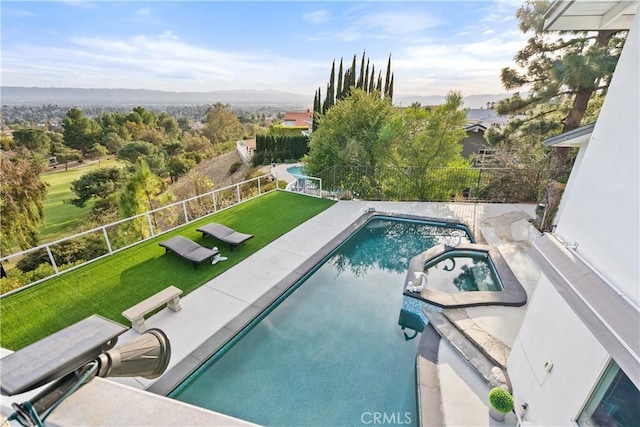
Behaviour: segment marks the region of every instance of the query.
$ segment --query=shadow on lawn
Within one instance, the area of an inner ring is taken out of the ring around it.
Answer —
[[[123,270],[120,276],[121,286],[130,287],[130,292],[138,296],[140,301],[169,286],[173,285],[183,290],[185,295],[207,282],[241,261],[249,255],[247,251],[242,248],[232,251],[225,246],[218,245],[221,255],[228,258],[213,265],[208,261],[200,264],[195,268],[191,262],[171,252],[165,253],[163,248],[159,247],[154,257]],[[213,242],[209,239],[204,246],[211,247]],[[204,245],[201,238],[197,243]]]

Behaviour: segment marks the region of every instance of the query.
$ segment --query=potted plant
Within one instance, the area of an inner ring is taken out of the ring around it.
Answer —
[[[514,399],[510,392],[504,388],[500,387],[493,387],[489,393],[489,401],[491,406],[490,411],[490,416],[497,421],[503,421],[506,413],[514,411]]]

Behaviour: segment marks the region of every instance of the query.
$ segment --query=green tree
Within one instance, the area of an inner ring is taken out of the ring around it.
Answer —
[[[429,169],[436,167],[459,166],[464,164],[461,141],[467,136],[464,127],[466,123],[466,114],[462,107],[463,103],[461,93],[453,91],[447,94],[445,103],[430,109],[423,108],[418,104],[396,113],[391,123],[385,131],[389,136],[389,141],[391,154],[390,159],[392,164],[413,183],[417,186],[420,199],[428,199],[430,181],[427,175]]]
[[[135,165],[139,157],[152,155],[158,152],[158,148],[151,143],[142,141],[134,141],[124,145],[118,150],[117,155],[118,158],[126,161],[133,165]]]
[[[178,137],[180,131],[180,127],[177,120],[165,112],[164,112],[159,115],[158,120],[158,126],[163,129],[165,133],[169,139],[174,139]]]
[[[166,154],[153,144],[148,142],[140,141],[134,141],[126,144],[118,150],[117,156],[118,158],[126,161],[132,165],[135,165],[139,159],[143,159],[145,163],[151,170],[155,174],[159,176],[166,176],[167,171],[166,162]]]
[[[64,144],[70,147],[81,151],[83,155],[96,143],[100,141],[102,128],[98,122],[84,116],[81,110],[72,107],[67,113],[65,118],[62,122],[63,130]]]
[[[242,137],[243,129],[242,125],[235,114],[231,110],[230,106],[218,102],[207,109],[206,113],[204,135],[214,144],[238,139]]]
[[[179,177],[184,175],[196,165],[195,161],[184,156],[172,156],[167,163],[167,167],[170,175],[171,182],[176,182]]]
[[[19,129],[12,132],[15,145],[19,147],[23,147],[31,151],[38,152],[42,154],[46,154],[50,151],[51,139],[45,131],[40,129]]]
[[[121,215],[126,218],[141,214],[154,208],[154,201],[164,188],[164,182],[152,172],[144,159],[139,158],[136,162],[133,174],[130,176],[122,190],[119,204]],[[134,220],[133,225],[134,230],[140,235],[145,236],[149,235],[148,227],[145,226],[146,221],[142,220]],[[154,215],[153,218],[154,225],[157,229],[157,223]]]
[[[47,184],[40,180],[41,165],[27,150],[21,150],[16,157],[10,160],[8,156],[0,153],[0,175],[2,179],[0,183],[0,227],[1,235],[0,250],[4,255],[12,243],[18,245],[22,250],[37,245],[37,229],[44,217],[44,202],[47,196]]]
[[[205,137],[201,135],[196,134],[189,132],[183,134],[182,140],[186,147],[186,152],[191,153],[202,153],[206,157],[210,156],[212,152],[212,146],[209,140]]]
[[[102,137],[101,141],[101,145],[105,146],[110,154],[114,154],[125,144],[125,140],[116,132],[109,132]]]
[[[332,64],[326,95],[324,101],[321,100],[321,92],[320,88],[316,91],[314,99],[314,115],[313,130],[317,130],[318,124],[316,117],[326,113],[337,101],[348,97],[351,93],[352,88],[359,89],[370,94],[377,90],[378,96],[388,98],[391,104],[393,93],[393,75],[391,71],[391,55],[389,56],[387,68],[387,79],[385,83],[385,89],[382,93],[381,84],[381,77],[379,77],[378,87],[374,87],[374,70],[375,66],[371,62],[371,76],[369,76],[369,70],[370,60],[366,57],[366,53],[363,51],[360,68],[360,74],[357,73],[356,64],[356,55],[354,55],[351,67],[346,69],[343,77],[343,62],[341,57],[339,68],[337,89],[334,84],[335,78],[335,59]]]
[[[72,161],[77,161],[82,159],[82,154],[79,150],[71,148],[61,143],[52,143],[52,155],[56,157],[57,161],[60,163],[64,163],[65,167],[65,171],[68,170],[68,163]]]
[[[89,151],[87,154],[90,159],[98,159],[106,157],[108,153],[108,151],[106,147],[98,143],[96,143]]]
[[[126,180],[126,174],[123,169],[116,167],[110,167],[106,168],[101,168],[87,172],[71,183],[71,191],[77,196],[69,201],[65,201],[78,207],[84,207],[89,200],[96,199],[103,199],[108,197],[114,193],[117,193]]]
[[[369,185],[375,189],[378,185],[375,174],[376,168],[384,158],[389,149],[388,144],[389,134],[384,132],[385,128],[389,123],[393,114],[393,108],[389,101],[381,98],[377,93],[367,93],[362,90],[354,88],[350,96],[338,101],[319,121],[318,129],[310,135],[310,152],[304,159],[305,167],[311,175],[317,174],[322,171],[334,166],[360,167]]]
[[[624,42],[626,31],[610,30],[602,30],[594,32],[565,32],[551,35],[544,31],[544,15],[550,3],[546,1],[528,0],[516,13],[521,31],[531,36],[525,47],[516,54],[515,63],[524,72],[508,67],[501,71],[501,80],[506,90],[514,90],[528,86],[530,94],[526,99],[517,94],[498,103],[497,109],[500,114],[521,113],[536,106],[546,104],[553,107],[548,111],[557,111],[553,105],[569,98],[572,107],[562,119],[562,132],[567,132],[580,126],[592,96],[607,89]],[[557,148],[558,163],[565,165],[569,162],[566,148]],[[536,120],[544,117],[544,112],[530,118]]]

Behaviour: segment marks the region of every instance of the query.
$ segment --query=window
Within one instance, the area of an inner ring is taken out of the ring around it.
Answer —
[[[640,391],[613,360],[602,377],[595,390],[579,416],[577,420],[578,425],[583,426],[640,426]]]

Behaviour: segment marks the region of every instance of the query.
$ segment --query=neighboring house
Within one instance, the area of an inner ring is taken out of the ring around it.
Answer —
[[[511,117],[509,116],[498,115],[494,109],[467,109],[467,125],[465,129],[467,136],[462,142],[463,147],[462,154],[464,158],[469,159],[472,155],[476,155],[476,159],[473,165],[478,167],[485,166],[490,166],[490,162],[486,160],[490,157],[491,150],[484,137],[486,130],[490,128],[501,129]]]
[[[291,127],[295,127],[306,128],[302,129],[302,133],[306,135],[310,133],[312,127],[313,121],[313,112],[308,109],[304,112],[285,112],[283,120],[283,126]]]
[[[598,2],[566,1],[553,3],[546,15],[545,28],[554,31],[571,30],[630,29],[602,108],[596,123],[550,139],[545,142],[547,146],[577,146],[579,152],[555,218],[553,232],[544,234],[533,242],[533,253],[542,271],[508,361],[508,370],[519,412],[523,412],[522,404],[528,404],[524,419],[529,425],[640,425],[640,276],[638,262],[640,258],[640,175],[638,165],[640,158],[640,103],[640,17],[637,13],[640,0]]]

